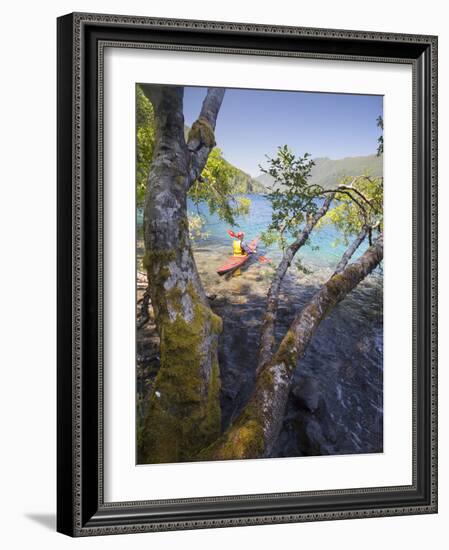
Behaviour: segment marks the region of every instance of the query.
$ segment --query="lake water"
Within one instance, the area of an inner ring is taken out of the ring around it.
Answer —
[[[226,246],[230,247],[231,240],[226,231],[227,228],[242,230],[245,234],[245,240],[249,241],[267,229],[271,221],[271,204],[266,197],[259,195],[246,195],[251,201],[251,208],[248,215],[237,217],[238,227],[230,228],[228,224],[220,220],[216,214],[210,215],[206,206],[200,207],[199,212],[207,222],[204,229],[209,235],[207,240],[210,245]],[[319,251],[313,251],[310,246],[304,246],[300,253],[306,264],[312,268],[328,267],[335,266],[345,249],[345,245],[336,243],[341,235],[332,225],[326,225],[318,231],[312,234],[311,245],[319,247]],[[275,261],[280,259],[281,253],[276,244],[264,249]],[[190,203],[189,210],[196,213],[196,206]],[[365,246],[358,254],[363,253]]]
[[[271,221],[271,205],[268,199],[261,195],[244,195],[251,200],[250,214],[236,218],[237,225],[233,227],[219,219],[218,215],[209,213],[207,205],[196,206],[189,199],[188,208],[190,213],[194,214],[199,213],[205,221],[203,231],[208,234],[207,238],[196,242],[196,247],[207,246],[228,249],[232,254],[232,244],[231,239],[227,233],[227,229],[240,230],[244,232],[246,241],[250,241],[267,229]],[[314,252],[310,246],[303,247],[299,253],[307,266],[313,268],[323,268],[335,266],[346,247],[343,243],[339,233],[332,225],[325,225],[320,230],[313,233],[309,243],[320,248]],[[260,244],[259,248],[270,254],[272,260],[280,260],[281,252],[276,244],[267,248]],[[143,212],[140,208],[137,218],[139,227],[143,222]],[[353,258],[356,258],[364,252],[367,245],[363,245]]]
[[[383,297],[382,270],[378,268],[339,304],[321,324],[295,373],[293,389],[289,399],[283,429],[274,454],[279,457],[292,456],[381,452],[383,443]],[[246,402],[254,385],[260,325],[264,312],[266,297],[274,267],[281,258],[281,251],[275,245],[261,251],[272,260],[272,265],[262,264],[252,258],[239,276],[230,278],[218,277],[216,270],[232,252],[232,239],[227,235],[226,229],[244,230],[246,242],[257,236],[267,228],[271,219],[271,205],[264,196],[249,195],[252,205],[249,215],[239,218],[237,227],[230,227],[215,215],[210,215],[205,207],[198,209],[207,222],[202,230],[208,233],[207,238],[194,242],[194,253],[199,272],[214,311],[222,317],[224,325],[219,351],[222,391],[223,429],[236,417]],[[325,226],[312,234],[311,244],[319,249],[305,246],[298,253],[302,263],[313,272],[305,275],[292,266],[283,283],[276,334],[279,342],[297,313],[331,274],[345,248],[343,243],[335,244],[340,236],[332,226]],[[360,256],[367,247],[365,243],[354,257]],[[138,224],[142,224],[142,213],[138,212]],[[189,204],[190,211],[196,212],[196,206]]]

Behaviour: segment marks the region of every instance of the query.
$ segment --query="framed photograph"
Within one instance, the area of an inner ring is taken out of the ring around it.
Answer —
[[[76,13],[58,18],[58,532],[78,536],[428,513],[437,512],[436,231],[437,169],[437,37],[428,36]]]

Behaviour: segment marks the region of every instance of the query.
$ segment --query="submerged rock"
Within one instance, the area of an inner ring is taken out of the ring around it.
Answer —
[[[320,401],[320,390],[318,381],[309,377],[302,377],[299,381],[293,388],[291,393],[294,400],[298,406],[311,412],[314,412],[318,409]]]
[[[323,432],[323,428],[316,418],[310,418],[308,422],[305,423],[305,435],[307,439],[307,446],[311,455],[316,455],[331,454],[332,450],[328,443],[326,436]]]

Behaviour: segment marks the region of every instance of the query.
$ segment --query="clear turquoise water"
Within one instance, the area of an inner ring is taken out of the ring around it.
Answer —
[[[314,232],[309,244],[302,249],[300,254],[304,261],[312,267],[331,267],[335,265],[346,248],[342,242],[338,243],[342,236],[335,228],[330,225],[326,225]],[[246,195],[251,201],[251,208],[248,215],[237,218],[238,227],[232,229],[244,230],[245,240],[249,241],[267,229],[271,221],[272,210],[270,202],[266,197],[259,195]],[[209,234],[208,240],[210,244],[216,243],[217,245],[230,244],[230,238],[226,232],[229,227],[226,223],[220,220],[217,215],[211,215],[204,206],[200,211],[201,215],[207,220],[204,230]],[[281,252],[276,244],[264,249],[273,259],[279,259]],[[313,250],[311,246],[319,246],[319,250]],[[363,253],[364,249],[360,249],[359,254]]]
[[[220,219],[217,214],[210,214],[207,205],[201,205],[197,208],[190,200],[188,206],[190,213],[200,213],[206,223],[203,230],[207,234],[207,238],[201,239],[194,244],[198,246],[216,247],[221,249],[228,245],[231,253],[231,239],[227,233],[226,229],[241,230],[245,232],[245,241],[250,241],[267,229],[271,221],[271,215],[272,211],[270,202],[266,197],[259,195],[244,195],[251,200],[250,214],[236,218],[237,226],[231,227]],[[307,246],[303,247],[299,254],[304,264],[312,268],[331,268],[335,266],[346,247],[342,239],[342,235],[332,226],[326,225],[319,229],[315,230]],[[280,259],[281,252],[276,244],[266,247],[262,243],[258,249],[276,261]],[[139,227],[143,222],[143,213],[139,209],[137,218]],[[368,246],[364,244],[353,258],[360,256]],[[317,245],[319,250],[313,250]]]

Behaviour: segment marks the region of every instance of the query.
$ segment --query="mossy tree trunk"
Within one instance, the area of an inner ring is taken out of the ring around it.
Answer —
[[[187,191],[199,176],[215,143],[214,134],[215,124],[224,94],[224,90],[210,89],[203,104],[200,116],[193,126],[187,142],[184,137],[183,87],[141,85],[143,91],[153,104],[156,127],[155,148],[147,186],[144,214],[145,267],[148,275],[149,288],[157,329],[160,336],[160,366],[149,403],[138,460],[149,463],[174,462],[190,459],[219,435],[221,424],[219,398],[220,381],[217,354],[218,337],[222,326],[221,320],[210,308],[197,271],[190,244],[187,211]]]
[[[322,320],[369,274],[378,266],[383,257],[383,239],[381,235],[374,244],[356,261],[348,265],[339,273],[334,274],[313,297],[310,301],[297,315],[270,361],[264,364],[258,373],[254,390],[249,401],[237,419],[217,441],[201,453],[199,458],[208,459],[235,459],[264,457],[269,456],[280,432],[293,374],[297,366]]]

